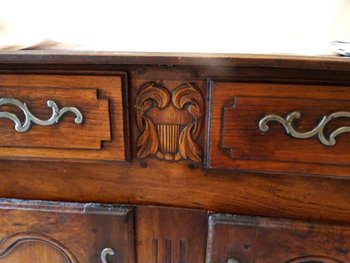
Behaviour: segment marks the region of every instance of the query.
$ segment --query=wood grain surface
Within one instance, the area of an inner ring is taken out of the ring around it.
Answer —
[[[111,262],[134,262],[134,248],[133,215],[132,209],[125,207],[104,206],[96,204],[83,204],[12,200],[6,200],[0,199],[1,240],[0,245],[0,262],[57,263],[100,262],[101,254],[104,248],[109,247],[116,251]]]
[[[75,75],[71,71],[69,75],[39,74],[22,74],[18,75],[0,74],[0,97],[15,98],[26,103],[33,115],[43,119],[48,119],[52,114],[46,104],[47,99],[54,100],[60,107],[69,106],[75,106],[82,112],[84,119],[82,125],[74,124],[71,114],[67,114],[57,124],[50,126],[41,126],[33,124],[31,128],[25,133],[19,133],[15,131],[13,122],[7,119],[0,119],[1,125],[0,131],[2,135],[0,142],[0,154],[3,158],[26,159],[32,158],[49,159],[63,159],[69,161],[77,159],[95,161],[93,160],[123,161],[127,159],[128,151],[124,145],[128,145],[124,129],[124,108],[122,74],[92,75]],[[16,113],[23,123],[24,117],[19,108],[2,106],[0,110]]]
[[[176,262],[180,263],[203,262],[205,258],[207,230],[207,211],[175,208],[149,207],[137,207],[135,212],[137,253],[137,262],[150,263],[167,263]]]
[[[259,128],[259,122],[263,117],[273,114],[284,118],[293,111],[301,112],[301,118],[293,120],[293,128],[302,133],[310,131],[316,127],[323,117],[336,112],[350,112],[349,102],[350,96],[350,87],[323,86],[261,83],[212,82],[211,109],[209,123],[209,139],[208,166],[214,168],[222,168],[280,173],[300,173],[305,175],[320,174],[335,176],[348,176],[350,171],[350,154],[349,150],[350,138],[347,132],[336,137],[337,144],[331,147],[321,144],[317,136],[307,139],[297,139],[287,135],[285,130],[281,124],[274,122],[269,123],[270,129],[266,132],[262,132]],[[321,133],[328,139],[331,133],[340,127],[348,127],[350,123],[350,118],[340,118],[330,121]]]
[[[333,58],[294,58],[254,56],[233,56],[216,58],[175,56],[171,57],[118,55],[76,53],[48,54],[44,52],[26,52],[22,53],[1,55],[0,66],[1,73],[18,76],[24,74],[69,75],[64,78],[66,82],[70,79],[69,72],[77,71],[84,75],[114,74],[113,72],[125,72],[128,78],[128,86],[130,122],[126,121],[127,134],[130,133],[130,145],[125,148],[130,151],[131,163],[99,163],[47,161],[0,160],[0,197],[7,197],[68,201],[146,204],[193,208],[222,212],[326,221],[339,221],[350,222],[350,182],[346,177],[338,178],[334,176],[326,178],[315,174],[320,165],[313,167],[308,173],[313,176],[299,175],[287,171],[294,165],[284,167],[283,172],[269,173],[251,172],[223,169],[205,169],[202,162],[187,160],[172,161],[159,159],[153,156],[142,158],[137,157],[137,141],[141,133],[137,126],[137,119],[134,107],[139,89],[147,83],[154,81],[170,89],[185,83],[194,83],[201,92],[203,99],[207,98],[208,85],[207,79],[225,82],[271,83],[321,86],[328,90],[330,86],[335,90],[350,86],[350,65],[347,59]],[[207,135],[207,129],[202,128],[196,141],[202,152],[201,161],[205,159]],[[346,172],[339,167],[330,169],[327,174],[337,175]],[[109,98],[99,93],[100,100]],[[44,155],[51,156],[51,152],[46,150]],[[121,116],[113,113],[114,118]],[[336,95],[335,91],[329,98]],[[97,155],[102,156],[100,150]],[[208,106],[206,99],[204,104]]]
[[[219,214],[210,216],[209,225],[208,246],[206,262],[215,263],[223,262],[228,263],[234,262],[245,263],[298,263],[307,262],[338,263],[350,261],[350,225],[335,225],[319,224],[312,222],[306,222],[267,218],[234,216]]]

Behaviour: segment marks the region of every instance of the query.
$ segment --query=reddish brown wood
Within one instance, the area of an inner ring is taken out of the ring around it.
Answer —
[[[151,263],[169,263],[176,262],[181,263],[204,262],[207,230],[207,215],[206,211],[185,209],[173,208],[145,207],[136,207],[136,230],[137,254],[138,262]]]
[[[137,143],[138,150],[137,157],[142,158],[156,155],[159,159],[172,160],[189,159],[193,161],[200,161],[202,153],[201,149],[196,140],[200,134],[203,124],[205,107],[201,92],[194,83],[186,83],[172,88],[172,92],[163,86],[154,82],[149,82],[142,86],[137,95],[135,103],[136,121],[141,134],[138,138]]]
[[[21,160],[20,152],[11,150],[13,160],[0,160],[0,196],[54,200],[163,205],[174,207],[199,208],[203,211],[157,208],[137,208],[136,223],[139,261],[149,260],[150,237],[154,233],[160,237],[168,254],[170,245],[165,233],[175,240],[181,239],[180,232],[189,240],[199,237],[193,232],[204,228],[201,237],[205,236],[205,210],[234,213],[336,222],[350,222],[350,180],[344,176],[340,178],[326,178],[324,175],[345,175],[349,172],[347,167],[338,165],[336,169],[326,163],[335,161],[329,157],[323,160],[326,164],[312,166],[303,171],[307,176],[296,175],[294,163],[269,173],[267,168],[254,172],[243,172],[232,169],[205,169],[198,158],[182,158],[175,160],[160,158],[155,154],[138,155],[141,146],[137,144],[145,129],[143,121],[138,125],[139,109],[136,104],[142,88],[151,82],[161,86],[173,97],[191,97],[182,109],[170,100],[168,107],[158,109],[152,99],[148,100],[142,114],[158,124],[167,125],[180,120],[182,125],[190,125],[191,152],[199,154],[201,162],[205,157],[208,137],[205,120],[214,117],[205,110],[208,87],[207,78],[212,79],[216,83],[228,82],[219,100],[231,98],[230,88],[231,82],[250,83],[239,91],[243,97],[257,97],[257,103],[266,106],[261,99],[275,89],[268,83],[278,83],[286,88],[276,90],[276,97],[291,97],[286,91],[291,91],[295,85],[299,86],[302,94],[296,101],[308,99],[316,104],[321,100],[336,102],[332,105],[326,104],[329,110],[335,109],[340,101],[346,100],[350,83],[350,65],[348,61],[333,58],[321,59],[239,56],[206,57],[178,56],[124,55],[73,53],[52,54],[30,53],[0,55],[0,73],[16,78],[21,88],[29,83],[33,89],[46,91],[65,86],[75,90],[86,89],[98,92],[97,101],[109,100],[112,142],[104,141],[100,150],[93,150],[100,159],[107,160],[126,151],[131,153],[131,163],[119,162],[90,162],[91,155],[84,154],[88,162],[77,158],[81,153],[68,157],[69,162],[61,162],[62,151],[45,149],[45,160]],[[118,104],[120,111],[115,111],[112,98],[117,90],[121,91],[120,80],[124,89],[127,74],[129,90],[123,89],[123,103]],[[174,96],[175,89],[192,83],[200,96],[193,96],[193,89],[183,89],[186,96]],[[316,121],[321,109],[312,109],[315,114],[304,120],[304,126]],[[274,124],[272,128],[263,138],[275,137],[274,132],[281,128]],[[265,83],[267,89],[258,94],[259,88],[250,89],[251,85],[257,87],[259,83]],[[194,107],[194,101],[202,96],[204,106]],[[123,130],[113,124],[114,120],[123,120]],[[35,108],[44,114],[44,106],[40,102]],[[172,221],[182,223],[180,230],[173,227]],[[202,253],[201,244],[190,250]],[[165,145],[174,147],[174,140],[166,141]],[[100,222],[105,230],[112,224]],[[280,133],[282,142],[290,137]],[[42,246],[34,249],[48,251],[48,247]],[[317,92],[312,92],[310,85],[317,86]],[[120,147],[114,146],[115,141],[121,141]],[[204,262],[203,253],[200,259],[194,263]],[[323,177],[315,173],[323,169]],[[242,104],[247,116],[251,114]],[[342,94],[330,91],[345,90]],[[74,93],[87,98],[88,94]],[[70,124],[68,115],[63,121]],[[203,122],[198,125],[200,119],[192,116],[200,116]],[[311,139],[313,144],[318,144],[317,139]],[[178,259],[179,254],[171,254]],[[283,110],[279,100],[279,109]],[[122,105],[126,114],[122,114]],[[121,237],[112,237],[118,241]],[[128,135],[130,129],[130,146]],[[304,157],[307,151],[303,148]],[[338,139],[344,141],[345,136]],[[65,142],[68,147],[73,146]]]
[[[261,263],[309,263],[313,262],[328,263],[350,262],[350,225],[330,225],[280,219],[274,219],[255,217],[232,216],[221,214],[211,215],[209,222],[209,231],[207,257],[206,262],[215,263],[223,262],[228,263],[248,263],[252,262]]]
[[[101,253],[104,248],[109,247],[114,249],[116,253],[111,258],[111,262],[134,262],[134,251],[133,214],[131,208],[123,207],[104,206],[96,204],[85,204],[42,202],[14,200],[0,200],[0,221],[2,227],[0,233],[1,238],[0,247],[0,262],[20,262],[37,263],[39,258],[41,263],[50,262],[61,263],[96,262],[100,262]]]
[[[346,87],[275,84],[214,82],[212,86],[211,117],[209,121],[209,139],[208,166],[212,168],[222,168],[280,173],[324,174],[334,176],[348,176],[350,171],[350,159],[349,155],[350,135],[346,133],[336,137],[337,144],[331,147],[321,144],[317,136],[307,139],[297,139],[287,135],[282,125],[274,122],[269,123],[270,129],[265,133],[259,130],[258,122],[266,115],[275,114],[284,118],[293,111],[298,111],[302,113],[301,119],[293,121],[293,126],[297,131],[304,132],[313,130],[325,115],[341,111],[350,111],[349,105],[350,89]],[[342,118],[331,121],[326,127],[324,133],[326,139],[337,128],[349,126],[350,119]]]
[[[1,97],[15,98],[26,103],[33,115],[43,119],[48,119],[52,113],[45,103],[49,99],[54,100],[61,108],[67,106],[76,106],[82,113],[85,121],[80,125],[73,122],[72,114],[62,117],[58,124],[51,126],[41,126],[33,124],[28,132],[20,133],[15,131],[13,122],[7,119],[0,119],[1,125],[0,155],[4,158],[26,158],[59,159],[72,160],[76,159],[87,160],[98,160],[121,161],[126,160],[128,151],[125,146],[126,137],[124,133],[123,96],[123,84],[121,74],[108,74],[96,76],[90,75],[57,75],[23,74],[19,75],[1,74],[0,79],[1,84],[0,93]],[[20,109],[13,107],[2,106],[1,110],[15,113],[24,122],[24,117]]]
[[[226,54],[220,53],[216,54],[204,53],[167,53],[151,52],[147,53],[129,52],[116,52],[88,51],[46,50],[22,50],[11,52],[1,52],[0,57],[0,62],[13,65],[20,64],[35,64],[50,65],[54,64],[79,65],[124,65],[152,65],[189,66],[242,67],[275,68],[308,69],[350,71],[348,58],[331,56],[306,56],[288,55]]]
[[[0,88],[0,96],[3,98],[10,98],[17,99],[25,103],[33,115],[43,120],[49,119],[52,114],[51,108],[48,107],[46,103],[49,98],[57,103],[59,108],[74,106],[78,108],[82,113],[84,120],[82,124],[78,124],[74,123],[75,114],[71,113],[67,113],[60,118],[58,123],[50,126],[40,126],[33,123],[27,132],[21,133],[15,131],[14,124],[11,120],[4,118],[0,118],[0,133],[3,135],[0,140],[0,146],[40,148],[71,149],[86,149],[97,150],[101,149],[102,141],[111,141],[109,108],[108,105],[108,100],[101,100],[97,99],[97,89],[77,89],[71,90],[64,88],[16,88]],[[1,106],[1,111],[6,112],[13,113],[20,118],[22,123],[25,121],[24,114],[18,107],[11,105]]]
[[[170,162],[147,159],[147,162],[135,162],[131,164],[92,164],[60,163],[5,161],[0,161],[0,192],[2,197],[15,197],[20,198],[91,202],[125,203],[138,204],[159,204],[163,205],[206,209],[214,211],[255,215],[301,218],[320,220],[349,221],[350,215],[350,181],[329,178],[307,177],[284,175],[273,175],[250,173],[238,173],[222,171],[207,171],[184,162]]]

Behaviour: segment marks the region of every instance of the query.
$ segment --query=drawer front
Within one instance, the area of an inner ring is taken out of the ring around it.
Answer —
[[[258,218],[217,214],[211,216],[209,220],[209,231],[207,253],[207,263],[317,263],[335,263],[350,262],[350,226],[332,225],[325,225],[301,222],[289,220],[280,219]]]
[[[123,105],[125,101],[123,91],[123,74],[118,73],[106,75],[95,75],[71,74],[67,73],[62,75],[20,74],[0,74],[0,135],[0,158],[53,158],[63,160],[94,160],[125,161],[127,156],[125,144],[126,140],[124,129],[124,118]]]
[[[207,165],[210,168],[224,168],[256,171],[331,175],[346,176],[350,174],[350,87],[336,87],[301,85],[249,83],[218,82],[211,82],[211,98],[209,126],[209,139]]]
[[[128,208],[124,208],[94,204],[78,204],[13,200],[0,200],[0,219],[1,223],[0,240],[0,263],[38,263],[69,263],[100,262],[104,263],[113,262],[134,262],[134,249],[133,212]]]

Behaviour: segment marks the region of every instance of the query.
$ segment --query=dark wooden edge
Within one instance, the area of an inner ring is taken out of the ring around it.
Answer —
[[[204,168],[209,170],[210,166],[210,151],[211,131],[212,110],[212,100],[213,86],[214,82],[211,78],[207,78],[207,88],[206,109],[207,115],[206,113],[205,130],[206,134],[205,137],[205,141],[204,150],[205,154],[204,159]]]
[[[120,75],[122,79],[122,91],[123,111],[123,125],[124,131],[123,129],[124,137],[125,157],[126,161],[131,162],[131,142],[130,129],[131,125],[130,120],[130,112],[129,95],[128,74],[125,72],[120,72]],[[111,113],[110,116],[112,116]]]
[[[292,219],[271,217],[251,216],[239,215],[229,214],[216,213],[209,215],[209,227],[219,224],[231,225],[236,226],[250,226],[259,227],[274,228],[272,227],[289,228],[294,229],[296,224],[301,227],[303,223],[307,230],[309,224],[322,226],[327,227],[332,227],[332,229],[336,227],[343,228],[350,228],[350,223],[334,222],[329,221],[329,222],[325,221],[319,222],[319,221]]]
[[[50,201],[32,200],[16,199],[0,198],[0,209],[7,210],[23,210],[30,211],[53,212],[65,213],[88,214],[105,214],[125,216],[133,211],[133,207],[128,205],[119,204],[117,205],[113,205],[97,203],[88,203],[66,202]]]
[[[124,155],[127,162],[131,162],[130,135],[130,131],[129,127],[130,123],[129,112],[129,99],[128,92],[129,94],[128,83],[128,76],[127,72],[119,71],[80,70],[46,70],[17,69],[13,70],[0,70],[0,74],[21,74],[54,75],[73,75],[96,76],[117,76],[121,77],[123,112],[123,122],[124,144],[125,148]],[[55,158],[33,157],[15,157],[16,159],[27,160],[38,160],[43,161],[47,160],[52,161],[66,161],[77,162],[75,161],[84,162],[99,162],[106,163],[123,162],[121,161],[103,160],[71,158]],[[1,157],[1,159],[15,159],[12,157]],[[110,111],[110,120],[111,124],[113,121],[111,118],[112,115]],[[112,124],[110,128],[112,130]],[[98,87],[95,88],[98,90]],[[111,107],[108,108],[111,110]]]
[[[214,66],[236,66],[259,67],[305,69],[324,69],[331,70],[350,71],[350,67],[349,58],[334,56],[317,56],[279,55],[238,54],[208,53],[153,53],[131,52],[82,51],[56,50],[21,50],[19,51],[4,51],[0,52],[0,63],[13,64],[29,64],[33,63],[38,64],[103,64],[108,65],[112,64],[131,65],[161,65]]]

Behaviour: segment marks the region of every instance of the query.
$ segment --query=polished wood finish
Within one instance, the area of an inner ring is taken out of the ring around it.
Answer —
[[[333,146],[326,146],[320,143],[316,135],[308,139],[298,139],[289,137],[281,124],[273,122],[269,123],[270,130],[265,133],[259,129],[259,122],[265,115],[274,114],[284,118],[293,111],[299,111],[303,115],[298,119],[293,120],[293,128],[301,133],[313,130],[325,116],[335,112],[345,111],[350,112],[349,102],[350,96],[350,87],[342,87],[304,85],[255,83],[213,82],[211,88],[211,107],[209,123],[209,148],[207,162],[209,168],[222,168],[279,173],[300,173],[305,175],[322,174],[333,176],[349,176],[350,168],[350,154],[349,150],[350,134],[344,133],[335,138],[337,143]],[[326,125],[323,133],[327,140],[330,134],[338,128],[349,126],[350,118],[339,118],[333,120]]]
[[[207,214],[205,211],[197,210],[173,208],[147,207],[137,207],[136,212],[136,229],[137,251],[137,262],[150,263],[185,263],[204,262],[206,246],[207,226]]]
[[[193,161],[200,161],[202,155],[200,146],[196,142],[203,126],[204,114],[204,102],[200,91],[194,83],[185,83],[173,88],[172,93],[161,85],[154,82],[150,82],[145,84],[139,91],[136,98],[135,106],[137,125],[141,133],[138,139],[137,144],[138,148],[137,157],[142,158],[150,156],[155,156],[160,159],[171,160],[189,159]]]
[[[130,164],[92,164],[60,163],[0,161],[0,192],[2,196],[33,199],[40,199],[88,202],[124,203],[139,204],[153,204],[169,206],[188,207],[221,212],[310,219],[340,221],[349,221],[350,215],[350,181],[329,178],[307,177],[284,175],[271,175],[251,173],[243,173],[219,171],[207,171],[187,163],[162,161],[161,166],[159,160],[147,159],[147,162],[134,162]]]
[[[257,145],[253,145],[247,136],[243,141],[233,140],[229,130],[224,130],[224,147],[220,144],[222,111],[226,105],[226,128],[235,125],[228,120],[237,113],[256,120],[271,112],[266,111],[266,106],[284,116],[293,104],[312,114],[305,114],[296,127],[301,130],[310,128],[324,113],[319,105],[330,111],[342,110],[347,105],[350,82],[350,63],[346,59],[334,58],[305,58],[262,56],[209,56],[177,55],[90,53],[49,53],[39,52],[6,53],[0,54],[0,75],[16,78],[23,89],[30,86],[42,93],[66,87],[70,91],[76,90],[73,96],[81,96],[88,105],[87,92],[98,92],[91,105],[108,101],[111,130],[111,141],[102,140],[101,149],[36,148],[42,155],[36,158],[17,155],[7,160],[2,156],[0,162],[0,196],[8,198],[38,199],[63,201],[96,202],[117,204],[123,203],[135,206],[136,262],[157,262],[185,260],[189,263],[199,263],[204,261],[207,211],[244,215],[277,217],[301,220],[312,220],[317,229],[329,224],[326,228],[331,239],[336,242],[336,236],[342,242],[338,226],[342,223],[350,223],[350,184],[347,160],[348,133],[337,136],[337,145],[331,148],[329,155],[320,150],[321,161],[309,146],[321,148],[316,138],[299,141],[288,136],[278,124],[271,124],[270,131],[256,135]],[[249,149],[252,157],[263,157],[265,166],[254,169],[233,166],[228,154],[234,147],[240,147],[240,157],[249,158],[244,151]],[[294,148],[280,155],[275,154],[271,147],[269,152],[260,151],[255,147],[277,139],[278,143],[298,142],[303,157],[298,157]],[[223,166],[207,169],[208,161],[226,161],[230,161]],[[346,119],[330,123],[330,129],[348,124]],[[66,115],[58,125],[72,125],[71,116]],[[44,104],[39,102],[33,107],[44,114]],[[62,254],[42,245],[38,250],[49,250],[58,257]],[[210,91],[220,87],[219,97],[210,96]],[[239,123],[249,131],[249,118]],[[234,95],[238,104],[236,109],[230,108]],[[77,152],[64,160],[64,151]],[[225,239],[240,242],[227,232]],[[103,231],[110,231],[109,224],[102,223]],[[119,104],[112,101],[120,90]],[[138,205],[156,205],[165,207],[138,207]],[[67,139],[62,142],[68,147],[73,147]],[[207,154],[215,148],[218,156]],[[6,230],[15,227],[7,221]],[[238,87],[236,96],[232,92],[232,87]],[[86,136],[73,143],[89,140]],[[306,260],[321,261],[313,256]],[[342,164],[335,162],[338,154]],[[277,162],[271,161],[272,157],[281,159]],[[292,224],[298,233],[298,224]],[[286,255],[285,261],[294,259]],[[287,240],[287,233],[280,237]],[[249,103],[254,103],[254,107],[249,108]],[[19,147],[27,151],[32,148]],[[290,162],[284,165],[286,157]],[[187,126],[185,135],[181,135]],[[308,162],[299,162],[303,158]]]
[[[57,124],[50,126],[41,126],[33,124],[27,132],[21,133],[15,131],[13,122],[7,119],[0,119],[1,124],[0,131],[2,135],[0,142],[0,154],[2,158],[26,159],[35,158],[45,159],[82,160],[96,161],[94,160],[123,161],[127,159],[127,137],[124,130],[124,122],[126,114],[123,109],[123,97],[128,95],[123,93],[123,74],[112,73],[92,75],[69,72],[65,75],[51,74],[0,74],[0,98],[14,98],[26,103],[31,113],[35,116],[45,120],[50,118],[52,113],[46,104],[49,99],[58,103],[59,108],[70,106],[76,107],[82,112],[84,120],[82,124],[75,124],[73,113],[66,113]],[[24,123],[24,116],[20,109],[13,106],[1,106],[1,111],[15,113]]]
[[[29,263],[43,263],[47,262],[54,263],[62,263],[73,262],[59,251],[53,248],[49,245],[41,242],[33,242],[31,243],[24,243],[17,247],[10,253],[4,257],[0,257],[0,263],[22,263],[24,262]]]
[[[20,50],[11,52],[7,51],[0,54],[0,60],[4,63],[13,65],[20,64],[37,64],[48,65],[52,64],[81,65],[120,65],[151,65],[182,66],[194,66],[232,67],[253,67],[261,69],[264,68],[281,68],[342,71],[349,71],[349,66],[348,59],[343,57],[329,56],[306,56],[288,55],[236,54],[212,53],[190,53],[140,52],[113,52],[91,51],[48,50]]]
[[[47,262],[61,263],[100,262],[101,253],[103,249],[108,247],[115,249],[115,255],[110,257],[112,262],[134,262],[134,249],[133,214],[132,209],[127,207],[107,206],[95,204],[85,204],[63,203],[30,201],[16,200],[0,200],[0,219],[1,223],[0,262],[26,262],[30,263],[39,262],[43,263]]]
[[[260,263],[302,263],[308,262],[333,263],[350,262],[350,225],[337,225],[319,224],[312,222],[304,222],[281,219],[273,219],[267,218],[235,216],[220,214],[215,214],[210,217],[209,222],[209,234],[208,238],[207,263],[231,263],[235,262],[244,263],[249,263],[253,262]]]

